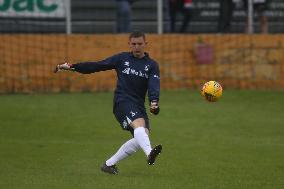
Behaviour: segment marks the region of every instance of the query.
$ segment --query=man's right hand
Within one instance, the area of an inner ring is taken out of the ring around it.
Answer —
[[[73,71],[76,69],[72,68],[72,64],[65,62],[67,63],[57,65],[54,71],[54,73],[56,73],[63,70],[72,71]]]

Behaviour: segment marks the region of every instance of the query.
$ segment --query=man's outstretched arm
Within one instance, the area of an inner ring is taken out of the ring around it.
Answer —
[[[80,73],[87,74],[102,71],[108,70],[115,69],[117,63],[119,59],[119,57],[118,55],[114,55],[114,56],[108,58],[104,60],[96,62],[84,62],[73,64],[66,62],[62,64],[57,65],[54,71],[54,73],[57,73],[59,71],[64,71],[62,70],[69,71],[75,71]]]

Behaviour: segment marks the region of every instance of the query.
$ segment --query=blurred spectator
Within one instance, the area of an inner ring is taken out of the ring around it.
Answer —
[[[268,33],[268,19],[266,13],[266,12],[268,5],[268,1],[270,0],[253,0],[253,7],[254,13],[257,13],[258,18],[260,22],[260,29],[261,33]],[[245,10],[248,12],[248,1],[250,0],[243,0]],[[247,24],[246,28],[246,32],[248,32],[248,24]],[[248,23],[248,21],[246,22]]]
[[[131,7],[132,3],[136,0],[116,0],[117,2],[117,11],[116,28],[116,32],[119,33],[126,33],[130,32],[131,28]]]
[[[182,25],[178,32],[181,33],[185,33],[187,29],[187,27],[191,17],[191,14],[192,0],[169,0],[169,7],[170,25],[170,31],[174,33],[176,32],[176,17],[178,12],[182,13],[183,17]]]
[[[231,26],[231,22],[233,17],[233,13],[235,5],[235,3],[234,5],[235,0],[220,0],[219,16],[218,25],[218,32],[221,33],[226,33],[230,32]]]

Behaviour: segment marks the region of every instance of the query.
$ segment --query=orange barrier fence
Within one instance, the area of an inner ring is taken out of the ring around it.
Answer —
[[[258,89],[284,89],[284,35],[187,35],[170,34],[166,35],[147,35],[148,46],[147,50],[152,58],[159,63],[161,71],[161,85],[163,89],[195,88],[200,87],[202,83],[208,80],[218,80],[225,88]],[[83,61],[94,61],[103,59],[121,51],[128,51],[128,35],[54,35],[10,34],[8,35],[0,35],[0,93],[11,93],[22,92],[26,93],[35,92],[54,92],[97,91],[113,90],[115,86],[115,72],[111,71],[86,75],[75,73],[63,73],[55,74],[52,72],[55,65],[67,61],[73,63]]]

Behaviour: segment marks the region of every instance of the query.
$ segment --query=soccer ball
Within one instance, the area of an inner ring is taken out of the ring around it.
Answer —
[[[218,82],[214,81],[209,81],[205,83],[202,88],[201,93],[201,94],[207,101],[212,102],[216,102],[222,95],[222,87]]]

